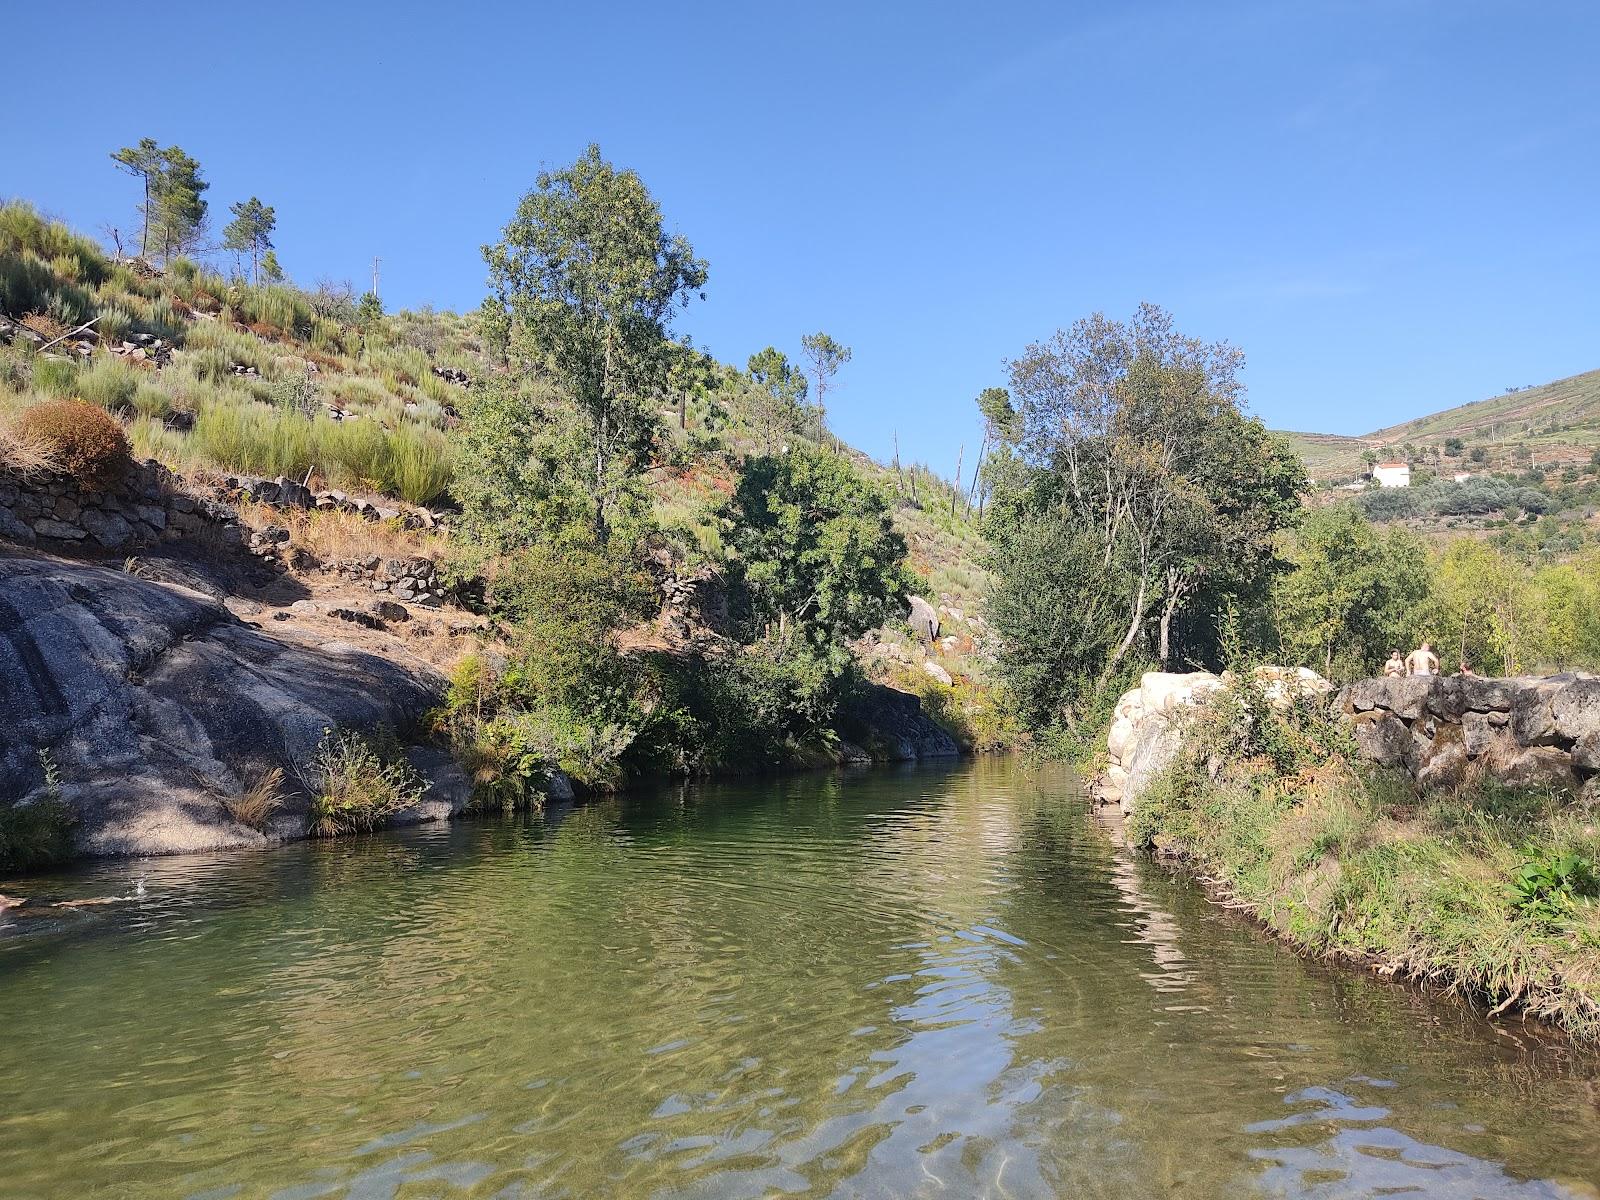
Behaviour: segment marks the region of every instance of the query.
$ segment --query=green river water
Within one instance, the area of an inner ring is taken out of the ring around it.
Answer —
[[[940,769],[880,770],[676,789],[523,820],[475,821],[265,852],[114,863],[0,886],[34,896],[33,913],[0,915],[0,1196],[53,1198],[728,1197],[1592,1197],[1600,1194],[1600,1066],[1517,1024],[1494,1027],[1460,1005],[1355,972],[1306,964],[1243,922],[1208,905],[1195,885],[1116,851],[1066,775],[995,759]],[[61,911],[41,905],[64,896],[128,896],[115,904]]]

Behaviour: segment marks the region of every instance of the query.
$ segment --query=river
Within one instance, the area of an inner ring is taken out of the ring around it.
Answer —
[[[41,1198],[768,1197],[1564,1197],[1600,1196],[1600,1066],[1519,1025],[1491,1026],[1460,1003],[1342,969],[1305,963],[1159,867],[1119,854],[1078,797],[1071,774],[999,759],[939,769],[879,770],[680,788],[525,819],[473,821],[265,852],[110,863],[24,882],[35,912],[0,914],[0,1196]],[[41,907],[58,896],[129,898],[74,910]]]

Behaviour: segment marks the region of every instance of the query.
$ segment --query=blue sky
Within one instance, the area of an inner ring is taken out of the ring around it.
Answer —
[[[205,166],[214,215],[252,193],[278,208],[281,261],[296,279],[365,278],[379,254],[387,304],[473,308],[485,291],[479,245],[493,238],[540,167],[570,161],[593,139],[614,162],[636,168],[712,269],[708,295],[680,325],[725,361],[739,361],[770,342],[795,355],[801,333],[824,328],[856,351],[829,403],[837,431],[882,458],[897,431],[902,452],[950,473],[963,440],[971,463],[977,426],[971,400],[1023,346],[1095,309],[1126,316],[1141,299],[1167,306],[1185,330],[1244,348],[1252,408],[1274,426],[1356,433],[1488,394],[1600,366],[1600,4],[1466,0],[1145,0],[1025,4],[746,4],[288,3],[267,6],[163,3],[136,36],[125,5],[86,3],[66,22],[46,4],[6,15],[9,116],[0,126],[0,194],[22,196],[84,229],[131,224],[136,187],[106,156],[143,135],[182,145]]]

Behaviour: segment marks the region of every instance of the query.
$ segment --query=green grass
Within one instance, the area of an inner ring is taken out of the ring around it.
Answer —
[[[1370,962],[1383,972],[1423,980],[1464,994],[1486,1006],[1517,1008],[1555,1022],[1583,1039],[1600,1038],[1600,902],[1580,896],[1544,909],[1526,906],[1511,885],[1525,865],[1571,856],[1600,859],[1600,835],[1566,795],[1509,791],[1486,783],[1462,792],[1414,796],[1405,776],[1353,763],[1344,752],[1317,748],[1318,722],[1279,722],[1275,736],[1292,748],[1291,761],[1273,768],[1272,756],[1226,732],[1226,717],[1214,710],[1198,717],[1178,762],[1139,799],[1128,825],[1133,841],[1188,861],[1240,905],[1307,952]],[[1210,755],[1220,755],[1227,764],[1215,779],[1205,767]]]

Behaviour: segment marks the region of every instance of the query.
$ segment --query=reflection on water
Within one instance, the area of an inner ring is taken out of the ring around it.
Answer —
[[[1084,811],[1068,778],[994,761],[937,771],[874,772],[686,789],[522,821],[472,823],[269,853],[119,863],[28,885],[34,899],[127,897],[114,904],[0,913],[0,1194],[35,1197],[910,1197],[1376,1196],[1589,1197],[1600,1196],[1600,1118],[1594,1068],[1539,1037],[1505,1038],[1459,1006],[1355,975],[1309,966],[1207,905],[1192,887],[1115,851]]]

